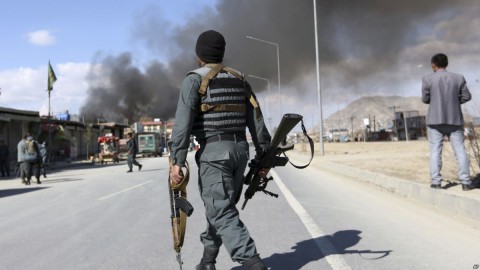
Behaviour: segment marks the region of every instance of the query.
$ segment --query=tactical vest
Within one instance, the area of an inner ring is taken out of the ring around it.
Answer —
[[[227,133],[238,132],[244,132],[246,128],[246,106],[249,99],[254,108],[258,108],[258,104],[251,92],[247,87],[243,76],[238,72],[221,64],[208,64],[189,73],[190,74],[194,73],[202,76],[202,82],[198,91],[201,96],[201,102],[199,105],[199,113],[194,121],[192,129],[193,134],[205,131],[222,131]]]

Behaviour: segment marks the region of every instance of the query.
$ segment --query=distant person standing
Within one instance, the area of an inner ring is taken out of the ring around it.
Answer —
[[[424,77],[422,83],[422,100],[425,104],[429,104],[427,119],[427,132],[430,150],[430,164],[431,188],[440,189],[442,178],[441,174],[443,141],[446,135],[449,139],[458,163],[458,173],[464,192],[475,188],[471,181],[469,167],[469,159],[466,152],[464,144],[464,119],[461,109],[461,105],[471,100],[471,94],[462,75],[449,72],[445,69],[448,65],[448,57],[444,54],[439,53],[433,56],[431,60],[431,66],[434,73]]]
[[[33,173],[34,174],[37,181],[37,184],[41,184],[40,177],[42,161],[41,158],[40,150],[38,142],[34,140],[32,136],[28,136],[27,138],[26,147],[27,151],[26,155],[26,159],[30,162],[30,169],[29,173],[30,177]]]
[[[132,172],[133,165],[135,165],[139,167],[139,172],[142,168],[142,165],[136,161],[136,155],[138,150],[136,141],[135,140],[133,137],[132,133],[131,132],[127,134],[127,139],[128,139],[127,143],[128,151],[128,156],[127,161],[129,169],[127,172],[128,173]]]
[[[8,145],[6,145],[4,140],[0,140],[0,171],[2,175],[2,177],[5,177],[5,175],[9,177],[10,176],[9,157],[9,150]]]
[[[44,142],[43,143],[39,145],[40,150],[39,150],[41,158],[41,164],[42,172],[45,179],[46,177],[46,168],[48,165],[48,155],[47,144],[48,143]]]
[[[19,171],[19,175],[22,180],[22,184],[24,184],[29,185],[31,176],[30,175],[30,162],[28,162],[26,158],[27,148],[27,139],[28,135],[26,133],[17,145],[17,159]]]

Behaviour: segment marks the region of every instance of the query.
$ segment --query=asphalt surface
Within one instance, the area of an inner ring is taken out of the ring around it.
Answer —
[[[278,200],[258,192],[241,213],[242,219],[248,227],[264,260],[270,269],[301,270],[328,269],[340,270],[355,269],[470,269],[479,263],[477,252],[480,248],[478,223],[468,222],[473,217],[453,212],[462,210],[462,200],[476,197],[478,190],[463,192],[459,186],[443,190],[433,190],[422,185],[407,188],[413,182],[403,179],[397,179],[324,162],[320,164],[315,161],[310,168],[299,171],[289,166],[271,171],[275,179],[268,189],[280,195]],[[7,269],[179,269],[171,245],[168,199],[165,188],[167,174],[165,158],[139,159],[145,166],[140,172],[135,168],[133,174],[127,174],[125,162],[115,165],[89,165],[79,162],[58,164],[41,185],[23,186],[18,178],[0,182],[0,214],[5,217],[0,229],[5,232],[0,238],[0,260]],[[201,246],[198,235],[204,230],[204,215],[196,184],[196,176],[192,175],[188,195],[196,210],[189,220],[183,251],[184,269],[193,269],[201,257]],[[222,248],[217,263],[217,269],[239,269]],[[455,195],[457,199],[450,208],[435,206],[438,201],[429,202],[429,196],[441,201],[443,197]],[[291,155],[298,165],[306,158]],[[189,154],[189,162],[194,162]]]
[[[448,185],[439,190],[432,189],[427,185],[405,179],[389,176],[360,169],[333,162],[323,160],[321,161],[314,159],[310,165],[326,170],[366,183],[373,185],[388,191],[405,197],[409,199],[419,201],[427,204],[439,209],[450,212],[455,215],[466,217],[475,220],[480,220],[480,188],[469,191],[463,191],[460,185]],[[90,166],[92,162],[86,161],[75,161],[73,162],[58,162],[51,168],[50,172],[60,171],[81,166]],[[301,163],[308,160],[308,154],[292,151],[287,153],[291,159]],[[13,186],[17,184],[18,179],[13,176],[0,178],[0,188],[4,187]]]
[[[421,202],[443,211],[446,211],[455,216],[460,216],[469,218],[477,221],[480,220],[480,188],[468,191],[463,191],[460,185],[454,185],[444,184],[442,189],[433,189],[428,185],[408,180],[376,173],[337,163],[324,160],[314,159],[311,165],[321,169],[336,173],[361,182],[367,183],[385,190],[412,200]],[[288,154],[290,158],[305,161],[309,156],[304,153],[291,151]]]

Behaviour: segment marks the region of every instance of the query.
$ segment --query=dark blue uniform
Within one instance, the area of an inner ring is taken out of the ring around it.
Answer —
[[[170,141],[171,155],[174,164],[184,167],[190,140],[190,135],[194,135],[201,146],[195,156],[198,167],[199,181],[198,185],[205,208],[207,228],[201,235],[201,240],[205,248],[217,251],[223,243],[233,260],[242,264],[258,255],[255,244],[246,227],[239,218],[239,213],[236,207],[236,199],[241,191],[243,183],[243,177],[249,158],[249,145],[246,139],[246,127],[248,127],[257,151],[269,147],[270,142],[270,135],[266,127],[259,107],[255,108],[250,99],[255,99],[254,104],[258,104],[247,82],[228,72],[222,71],[214,78],[210,82],[205,95],[200,95],[199,90],[203,77],[212,67],[208,65],[190,73],[183,81],[179,98],[172,137]],[[229,104],[229,108],[222,110],[221,105]],[[200,106],[206,106],[206,111],[199,110]]]

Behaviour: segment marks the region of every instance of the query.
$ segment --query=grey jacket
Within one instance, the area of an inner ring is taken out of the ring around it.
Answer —
[[[18,143],[17,148],[17,162],[24,162],[26,158],[26,150],[27,144],[26,146],[26,141],[27,140],[23,139]]]
[[[422,102],[429,105],[427,119],[427,125],[439,125],[443,124],[464,126],[464,120],[460,105],[471,100],[471,94],[462,75],[449,72],[443,68],[434,73],[426,76],[422,79]]]

